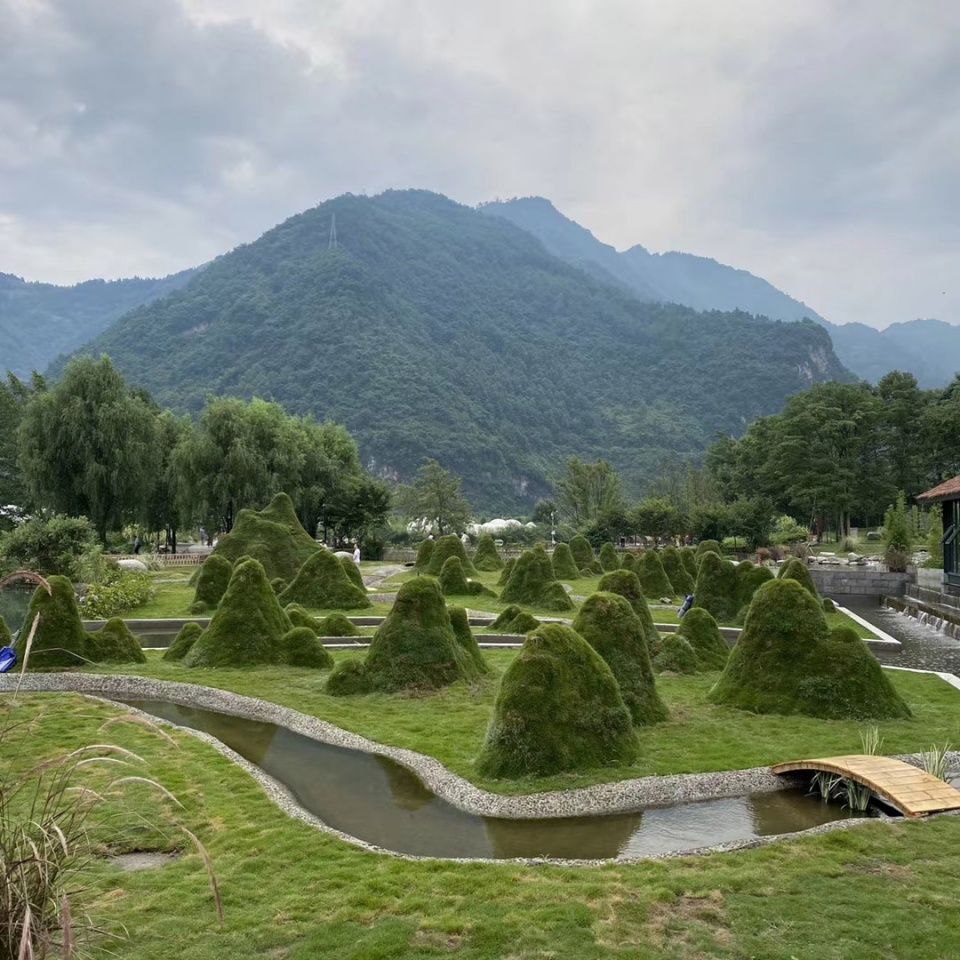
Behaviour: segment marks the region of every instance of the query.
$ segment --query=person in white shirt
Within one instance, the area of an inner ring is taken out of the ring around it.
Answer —
[[[355,543],[355,548],[353,554],[353,561],[359,566],[361,561],[361,557],[359,543]]]

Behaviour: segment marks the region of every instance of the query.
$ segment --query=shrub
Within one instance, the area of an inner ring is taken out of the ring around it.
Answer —
[[[694,594],[694,607],[704,608],[718,621],[731,620],[738,611],[736,568],[732,562],[723,559],[716,553],[710,551],[702,554]]]
[[[910,712],[881,669],[880,664],[850,627],[830,632],[819,603],[794,579],[776,579],[760,587],[751,603],[740,639],[731,652],[721,677],[708,695],[709,701],[759,713],[799,714],[827,719],[878,719],[910,717]]]
[[[428,562],[422,572],[434,577],[439,577],[444,563],[449,557],[454,556],[460,559],[465,576],[475,576],[477,571],[467,556],[461,538],[453,534],[442,537],[436,541]]]
[[[100,631],[88,635],[92,657],[97,663],[145,663],[147,659],[142,649],[140,642],[120,617],[112,617]]]
[[[666,575],[658,553],[654,550],[646,550],[635,563],[633,569],[639,580],[645,596],[657,598],[664,597],[673,597],[677,595],[677,591]]]
[[[320,549],[305,562],[290,584],[278,597],[281,604],[297,603],[309,608],[322,609],[362,609],[372,605],[365,591],[358,588],[348,577],[339,559],[330,550]]]
[[[777,579],[797,581],[805,589],[819,602],[820,598],[818,591],[806,563],[798,558],[790,558],[780,569]]]
[[[555,577],[559,580],[575,580],[579,578],[580,574],[571,551],[569,545],[564,543],[556,544],[552,557],[552,563]]]
[[[485,534],[480,537],[473,559],[473,564],[476,570],[491,572],[504,568],[504,562],[498,551],[492,535]]]
[[[598,591],[618,594],[626,599],[630,603],[631,607],[640,620],[648,646],[648,655],[654,644],[659,642],[659,634],[655,625],[637,575],[633,571],[621,569],[604,575],[599,582]]]
[[[225,556],[214,553],[207,557],[198,572],[194,602],[201,602],[206,604],[210,607],[216,607],[226,590],[233,570],[233,565]]]
[[[712,552],[721,557],[722,551],[720,543],[716,540],[712,539],[708,539],[700,542],[696,548],[696,557],[699,562],[705,553]]]
[[[417,549],[415,564],[415,568],[422,572],[426,569],[435,547],[435,540],[428,539],[421,542]]]
[[[636,726],[658,723],[666,718],[669,712],[657,693],[643,626],[627,599],[615,593],[597,592],[586,599],[573,623],[573,629],[590,644],[605,661],[619,684],[621,694]]]
[[[118,569],[114,578],[109,583],[89,585],[86,592],[80,599],[79,603],[83,616],[88,619],[106,619],[136,608],[148,602],[153,594],[153,586],[147,574]]]
[[[482,584],[476,581],[469,581],[465,578],[460,558],[451,555],[444,563],[439,578],[440,589],[445,596],[462,596],[477,595],[496,596],[493,592],[489,590]]]
[[[608,541],[603,544],[600,550],[599,561],[604,571],[609,572],[620,568],[620,560],[614,544]]]
[[[497,586],[503,586],[507,583],[516,563],[515,557],[507,560],[499,578],[498,577]]]
[[[319,635],[319,621],[312,615],[307,612],[304,607],[299,604],[293,603],[289,603],[284,607],[284,611],[292,627],[305,627],[312,630],[314,633]]]
[[[738,615],[748,607],[757,589],[765,583],[774,578],[774,574],[769,568],[756,565],[749,561],[744,561],[736,566],[736,600],[738,611]]]
[[[884,544],[885,548],[884,559],[891,572],[905,572],[909,561],[912,548],[912,535],[907,515],[905,496],[902,490],[898,496],[896,503],[888,507],[885,515],[884,526]]]
[[[695,651],[688,641],[677,633],[665,634],[661,641],[660,649],[654,660],[654,666],[658,672],[668,672],[682,674],[695,674],[698,669],[698,659]]]
[[[516,603],[550,610],[563,611],[574,609],[574,605],[560,583],[555,578],[551,560],[541,546],[523,552],[513,567],[508,581],[504,587],[500,599],[506,603]]]
[[[944,557],[942,540],[944,535],[941,512],[937,504],[931,509],[927,539],[927,548],[930,556],[923,566],[942,570],[944,563]]]
[[[695,581],[686,568],[683,563],[680,551],[675,547],[666,547],[660,555],[661,562],[666,576],[673,588],[677,596],[686,596],[694,592]]]
[[[632,761],[638,754],[631,718],[610,668],[585,640],[567,625],[546,624],[533,631],[503,675],[486,739],[476,765],[481,776],[500,778],[551,775],[567,771]]]
[[[462,607],[451,607],[448,611],[454,635],[457,641],[471,660],[476,668],[478,674],[484,674],[489,672],[490,668],[485,659],[470,628],[469,621],[466,609]]]
[[[164,653],[162,659],[166,661],[182,661],[187,654],[202,634],[204,629],[196,622],[188,622],[181,628],[173,642]]]
[[[64,576],[72,580],[79,579],[78,562],[85,551],[97,544],[95,532],[87,519],[55,516],[48,520],[35,519],[19,524],[8,532],[0,534],[0,560],[8,567],[35,571],[45,576]]]
[[[285,664],[296,667],[327,669],[333,667],[333,659],[331,653],[326,650],[314,631],[307,627],[294,627],[282,635],[280,642],[280,658]]]
[[[328,694],[335,696],[350,696],[370,694],[374,689],[363,660],[351,658],[339,661],[327,680],[325,689]]]
[[[696,657],[697,669],[707,671],[722,670],[728,661],[729,649],[715,620],[708,611],[702,608],[694,607],[688,611],[680,621],[678,632],[678,636],[688,642]]]
[[[342,613],[336,612],[330,614],[321,621],[313,620],[313,628],[316,634],[321,637],[352,637],[361,635],[360,631],[347,616]]]
[[[775,520],[771,541],[773,545],[783,546],[798,543],[806,543],[809,538],[809,530],[798,523],[794,518],[787,515],[782,515]]]
[[[29,668],[73,667],[94,661],[94,652],[89,636],[84,630],[72,583],[66,577],[53,576],[48,579],[51,590],[50,594],[41,586],[36,589],[29,605],[22,629],[14,646],[20,664],[24,664],[24,653],[30,629],[36,615],[40,614],[39,624],[35,633],[29,658]]]
[[[367,591],[360,568],[351,558],[345,557],[339,557],[337,558],[349,581],[366,595]]]
[[[576,565],[578,569],[592,568],[595,558],[593,549],[589,541],[581,535],[577,535],[570,540],[569,547]]]

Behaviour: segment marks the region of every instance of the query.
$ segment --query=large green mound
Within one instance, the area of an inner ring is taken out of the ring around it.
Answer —
[[[19,664],[23,665],[26,642],[35,617],[39,612],[40,620],[34,637],[27,668],[72,667],[95,661],[95,651],[83,627],[73,586],[69,579],[58,575],[47,578],[52,591],[49,595],[43,587],[38,587],[33,595],[21,630],[14,647]]]
[[[605,573],[621,568],[621,563],[615,547],[612,542],[605,542],[602,546],[599,555],[599,561]]]
[[[667,576],[657,551],[648,549],[634,562],[633,572],[637,575],[644,593],[648,598],[675,597],[678,593]]]
[[[296,603],[308,608],[323,609],[361,609],[371,606],[367,593],[350,581],[339,559],[330,550],[320,549],[304,563],[289,586],[279,596],[279,603],[284,606],[290,603]]]
[[[502,602],[510,604],[520,604],[553,611],[565,611],[572,610],[576,607],[555,577],[550,558],[540,545],[532,549],[524,551],[511,570],[510,576],[500,596]]]
[[[470,628],[467,610],[462,607],[451,607],[448,611],[454,635],[457,641],[474,664],[479,674],[489,673],[490,668],[486,661]]]
[[[233,564],[222,553],[212,553],[203,563],[198,572],[194,604],[202,604],[211,609],[216,607],[226,590],[233,570]]]
[[[434,577],[439,577],[445,562],[449,557],[458,557],[461,562],[465,576],[475,576],[477,572],[467,556],[461,538],[453,534],[442,537],[436,541],[434,548],[427,563],[422,572]]]
[[[235,566],[229,585],[209,625],[184,658],[184,663],[190,667],[231,667],[278,663],[281,659],[280,641],[291,625],[269,583],[263,566],[257,559],[246,559]]]
[[[462,679],[469,679],[477,675],[477,669],[455,637],[448,612],[438,582],[428,576],[404,582],[400,588],[393,606],[374,636],[365,661],[350,660],[339,663],[328,680],[327,692],[336,695],[373,691],[394,692],[406,689],[438,689]]]
[[[428,539],[421,542],[418,547],[415,560],[415,568],[421,572],[424,572],[429,562],[435,547],[435,541],[432,539]]]
[[[459,558],[451,555],[444,563],[439,576],[439,585],[444,596],[495,596],[495,594],[478,581],[468,581],[464,573],[463,567]]]
[[[813,579],[806,562],[795,556],[786,561],[779,571],[778,579],[790,579],[796,581],[816,599],[820,600],[819,593]]]
[[[548,623],[529,634],[522,648],[503,675],[486,741],[476,764],[482,776],[501,778],[539,776],[632,761],[638,752],[631,718],[613,673],[599,654],[571,627]]]
[[[799,714],[826,719],[886,719],[910,717],[910,711],[884,674],[879,663],[852,630],[831,635],[819,603],[800,584],[791,579],[776,579],[760,587],[751,603],[740,639],[730,654],[725,670],[709,695],[710,701],[758,713]]]
[[[669,712],[657,692],[643,626],[628,600],[615,593],[597,592],[586,599],[573,623],[573,629],[598,652],[610,668],[619,685],[621,694],[636,726],[656,723],[666,718]]]
[[[671,633],[663,636],[659,651],[654,659],[654,666],[658,672],[669,672],[681,674],[696,674],[699,665],[696,653],[686,638],[682,637],[677,633]]]
[[[119,617],[113,617],[98,631],[88,636],[95,661],[103,663],[145,663],[147,659],[137,637],[132,633],[124,620]]]
[[[732,562],[721,558],[716,552],[708,551],[701,555],[698,575],[694,592],[694,607],[703,607],[718,621],[729,621],[735,617],[738,609],[736,567]]]
[[[569,545],[565,543],[558,543],[555,548],[552,557],[552,563],[555,575],[558,580],[575,580],[579,578],[580,574]]]
[[[671,546],[665,548],[660,555],[661,560],[665,574],[676,592],[677,596],[686,596],[694,592],[695,580],[689,573],[683,563],[680,551],[675,547]]]
[[[576,565],[579,571],[585,568],[591,568],[595,560],[594,551],[589,541],[581,535],[576,535],[569,541],[569,547]]]
[[[203,632],[203,628],[197,622],[188,622],[181,628],[173,642],[164,653],[162,659],[166,661],[182,661],[193,647]]]
[[[653,650],[655,646],[659,644],[659,635],[654,622],[638,578],[632,570],[622,569],[604,575],[601,579],[598,586],[598,591],[618,594],[626,599],[641,622],[643,633],[648,645],[648,652]]]
[[[294,627],[281,636],[280,642],[280,657],[282,662],[290,666],[321,669],[330,669],[333,665],[333,659],[330,651],[326,650],[314,631],[307,627]]]
[[[290,497],[281,492],[275,496],[267,508],[259,512],[249,509],[239,510],[233,530],[219,539],[213,554],[224,557],[234,564],[242,557],[247,556],[260,561],[269,581],[279,576],[289,583],[308,559],[321,549],[300,524]]]
[[[726,665],[729,654],[729,649],[716,621],[707,610],[697,607],[692,607],[679,622],[678,636],[687,641],[695,653],[698,669],[704,671],[722,670]]]
[[[498,550],[492,534],[484,534],[479,539],[473,559],[473,564],[476,570],[491,572],[501,570],[504,566],[504,562]]]
[[[744,615],[756,592],[763,584],[775,578],[773,572],[766,566],[754,564],[746,559],[736,566],[736,601],[738,609],[737,616]]]

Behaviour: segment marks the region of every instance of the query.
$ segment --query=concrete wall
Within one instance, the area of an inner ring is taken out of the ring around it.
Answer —
[[[898,597],[903,595],[906,585],[915,583],[915,572],[910,572],[902,574],[852,568],[830,569],[811,567],[810,572],[820,594],[829,597],[851,595],[881,595]]]
[[[941,590],[943,582],[943,569],[918,568],[916,571],[918,586],[930,589]]]

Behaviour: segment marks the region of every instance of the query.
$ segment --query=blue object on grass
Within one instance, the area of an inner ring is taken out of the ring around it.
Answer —
[[[0,674],[8,672],[17,662],[17,655],[13,649],[9,646],[5,646],[0,649]]]

